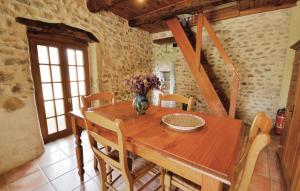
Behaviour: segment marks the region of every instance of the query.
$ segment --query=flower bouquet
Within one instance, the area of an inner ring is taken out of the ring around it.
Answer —
[[[129,91],[135,94],[135,97],[133,101],[133,108],[137,111],[138,115],[143,115],[148,108],[149,107],[149,103],[146,96],[150,89],[159,89],[161,84],[161,83],[159,79],[156,75],[152,74],[138,74],[140,75],[135,75],[131,76],[127,79],[124,82]]]

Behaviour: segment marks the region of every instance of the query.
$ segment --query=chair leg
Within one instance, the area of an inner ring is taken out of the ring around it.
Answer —
[[[128,191],[133,191],[133,182],[127,181],[125,179],[125,190]]]
[[[96,157],[94,155],[94,168],[97,172],[99,170],[98,167],[98,162]]]
[[[98,159],[100,167],[101,178],[102,188],[101,190],[104,191],[108,190],[107,189],[106,183],[107,181],[106,168],[105,161],[104,163],[103,159]]]
[[[161,166],[160,169],[160,179],[161,191],[164,191],[164,181],[165,171]]]
[[[164,179],[164,183],[163,187],[164,185],[164,190],[166,191],[170,191],[171,189],[171,176],[167,173],[165,173]]]
[[[111,172],[108,176],[108,181],[107,179],[108,183],[112,183],[112,174]],[[108,167],[107,165],[106,170],[105,172],[109,172],[113,169],[109,166]],[[105,149],[107,153],[111,150],[110,149],[108,146],[105,146]]]

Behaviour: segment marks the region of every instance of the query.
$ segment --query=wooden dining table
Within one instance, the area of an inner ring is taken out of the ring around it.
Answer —
[[[112,120],[119,118],[125,122],[122,130],[126,139],[126,146],[127,150],[185,178],[201,186],[201,191],[221,191],[223,184],[231,185],[233,178],[235,166],[238,159],[241,146],[242,132],[243,124],[241,120],[233,119],[228,117],[209,115],[199,112],[188,112],[173,108],[166,108],[155,106],[150,106],[145,115],[137,115],[130,102],[120,102],[112,105],[108,105],[93,109],[94,113]],[[202,117],[205,121],[205,125],[197,130],[190,132],[180,132],[172,129],[161,123],[162,116],[173,113],[190,113]],[[84,168],[81,141],[81,133],[84,128],[84,119],[80,111],[70,111],[72,129],[76,140],[76,145],[77,163],[79,175],[83,181]]]

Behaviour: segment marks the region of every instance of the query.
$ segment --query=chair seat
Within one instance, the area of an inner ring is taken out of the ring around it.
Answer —
[[[148,161],[130,152],[128,154],[128,167],[133,177],[133,179],[137,179],[143,176],[156,166],[155,164]],[[119,161],[119,153],[117,150],[113,150],[108,153],[108,154],[110,157],[117,161]],[[102,152],[104,152],[103,150]]]
[[[131,168],[129,168],[132,174],[133,178],[134,179],[138,179],[146,174],[152,169],[156,166],[155,164],[148,161],[142,158],[137,156],[138,155],[133,155],[136,157],[132,159],[133,161]]]

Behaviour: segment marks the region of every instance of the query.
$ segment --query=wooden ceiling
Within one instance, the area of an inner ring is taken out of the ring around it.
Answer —
[[[110,11],[128,20],[131,27],[139,27],[152,33],[164,31],[168,29],[164,21],[165,20],[181,14],[194,14],[200,12],[204,12],[210,20],[218,20],[226,18],[230,18],[242,15],[249,14],[256,12],[260,12],[293,6],[296,4],[297,0],[87,0],[87,6],[90,11],[94,13],[102,11]]]

